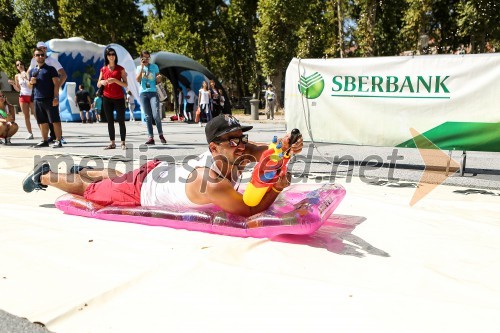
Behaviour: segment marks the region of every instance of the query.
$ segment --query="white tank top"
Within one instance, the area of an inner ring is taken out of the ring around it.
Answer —
[[[19,84],[20,88],[20,95],[25,96],[31,96],[32,94],[32,88],[30,88],[28,84],[27,73],[25,72],[19,74],[18,79]]]
[[[209,104],[210,102],[210,97],[209,92],[208,90],[200,89],[200,105],[203,104]]]
[[[186,165],[176,165],[172,163],[163,162],[158,165],[147,175],[141,188],[141,206],[160,206],[164,205],[173,206],[198,208],[208,205],[202,205],[191,202],[188,198],[185,189],[186,185],[186,181],[195,168],[210,168],[220,175],[220,171],[215,164],[210,151],[208,151],[188,161]],[[236,182],[232,181],[233,187]]]

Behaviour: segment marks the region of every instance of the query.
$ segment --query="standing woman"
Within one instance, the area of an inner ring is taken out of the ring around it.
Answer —
[[[117,116],[117,122],[119,123],[121,142],[121,147],[124,151],[126,149],[125,140],[126,136],[125,115],[125,109],[124,88],[127,89],[127,79],[125,70],[122,66],[118,65],[118,58],[116,52],[113,48],[110,47],[105,50],[105,66],[101,68],[97,85],[99,89],[102,85],[104,87],[103,94],[103,109],[107,119],[108,125],[108,131],[110,140],[110,144],[103,149],[116,149],[115,138],[115,131],[113,111],[116,110]]]
[[[202,86],[202,87],[199,91],[198,102],[198,106],[200,109],[202,114],[205,113],[206,115],[206,121],[208,122],[212,119],[211,115],[210,104],[211,95],[206,81],[203,81]],[[199,126],[202,127],[202,122],[201,117],[200,115]]]
[[[30,113],[34,114],[34,103],[32,99],[32,88],[28,84],[28,74],[22,61],[18,60],[16,62],[16,68],[18,72],[15,76],[14,80],[7,80],[13,86],[16,91],[20,93],[19,100],[19,104],[23,113],[26,126],[28,133],[26,140],[30,140],[34,139],[32,132],[30,117]]]
[[[219,115],[222,111],[220,103],[220,97],[218,89],[216,88],[214,80],[210,80],[210,88],[209,88],[211,96],[211,113],[212,117],[215,117]]]
[[[153,117],[155,122],[159,137],[162,144],[166,144],[166,141],[163,135],[161,117],[158,107],[158,97],[156,85],[157,83],[161,82],[161,77],[159,74],[159,69],[156,64],[150,63],[151,57],[149,51],[141,51],[141,64],[137,66],[136,73],[137,74],[136,79],[140,86],[140,98],[141,106],[145,114],[145,117],[148,134],[148,139],[145,145],[154,145],[155,143],[153,133]]]

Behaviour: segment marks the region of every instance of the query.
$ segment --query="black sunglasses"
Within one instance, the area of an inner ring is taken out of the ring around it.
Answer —
[[[22,63],[16,63],[16,66],[24,65]]]
[[[112,52],[114,53],[109,53],[106,55],[110,56],[111,55],[112,56],[116,56],[116,53]]]
[[[247,144],[248,142],[248,134],[245,134],[240,137],[225,139],[227,140],[223,140],[217,139],[219,140],[214,140],[215,143],[221,143],[227,141],[231,147],[237,147],[240,143]]]
[[[43,57],[46,55],[44,54],[35,54],[36,57]]]

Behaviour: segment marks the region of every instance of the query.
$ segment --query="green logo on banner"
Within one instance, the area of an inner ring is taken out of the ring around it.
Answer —
[[[324,81],[321,75],[317,71],[311,75],[307,76],[301,75],[298,86],[298,88],[301,94],[308,99],[315,99],[319,97],[323,91],[324,87]]]

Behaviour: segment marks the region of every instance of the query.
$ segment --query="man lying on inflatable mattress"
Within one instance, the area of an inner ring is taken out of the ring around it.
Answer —
[[[100,169],[86,168],[76,165],[71,168],[70,173],[66,174],[51,172],[48,161],[40,161],[23,181],[23,188],[26,193],[52,186],[69,193],[81,195],[86,199],[101,205],[130,206],[179,206],[196,208],[210,204],[216,205],[227,212],[247,217],[266,210],[275,200],[279,193],[290,184],[289,177],[281,177],[265,195],[259,204],[253,207],[248,206],[244,203],[242,195],[235,188],[245,165],[250,161],[259,161],[262,154],[267,148],[267,144],[248,141],[248,135],[243,133],[253,128],[252,126],[242,126],[236,118],[228,115],[219,115],[211,120],[205,127],[205,132],[209,150],[182,166],[156,160],[149,161],[139,168],[124,174],[112,169]],[[303,141],[301,137],[290,148],[293,154],[300,153],[303,147]],[[289,148],[289,134],[281,139],[284,152]]]

